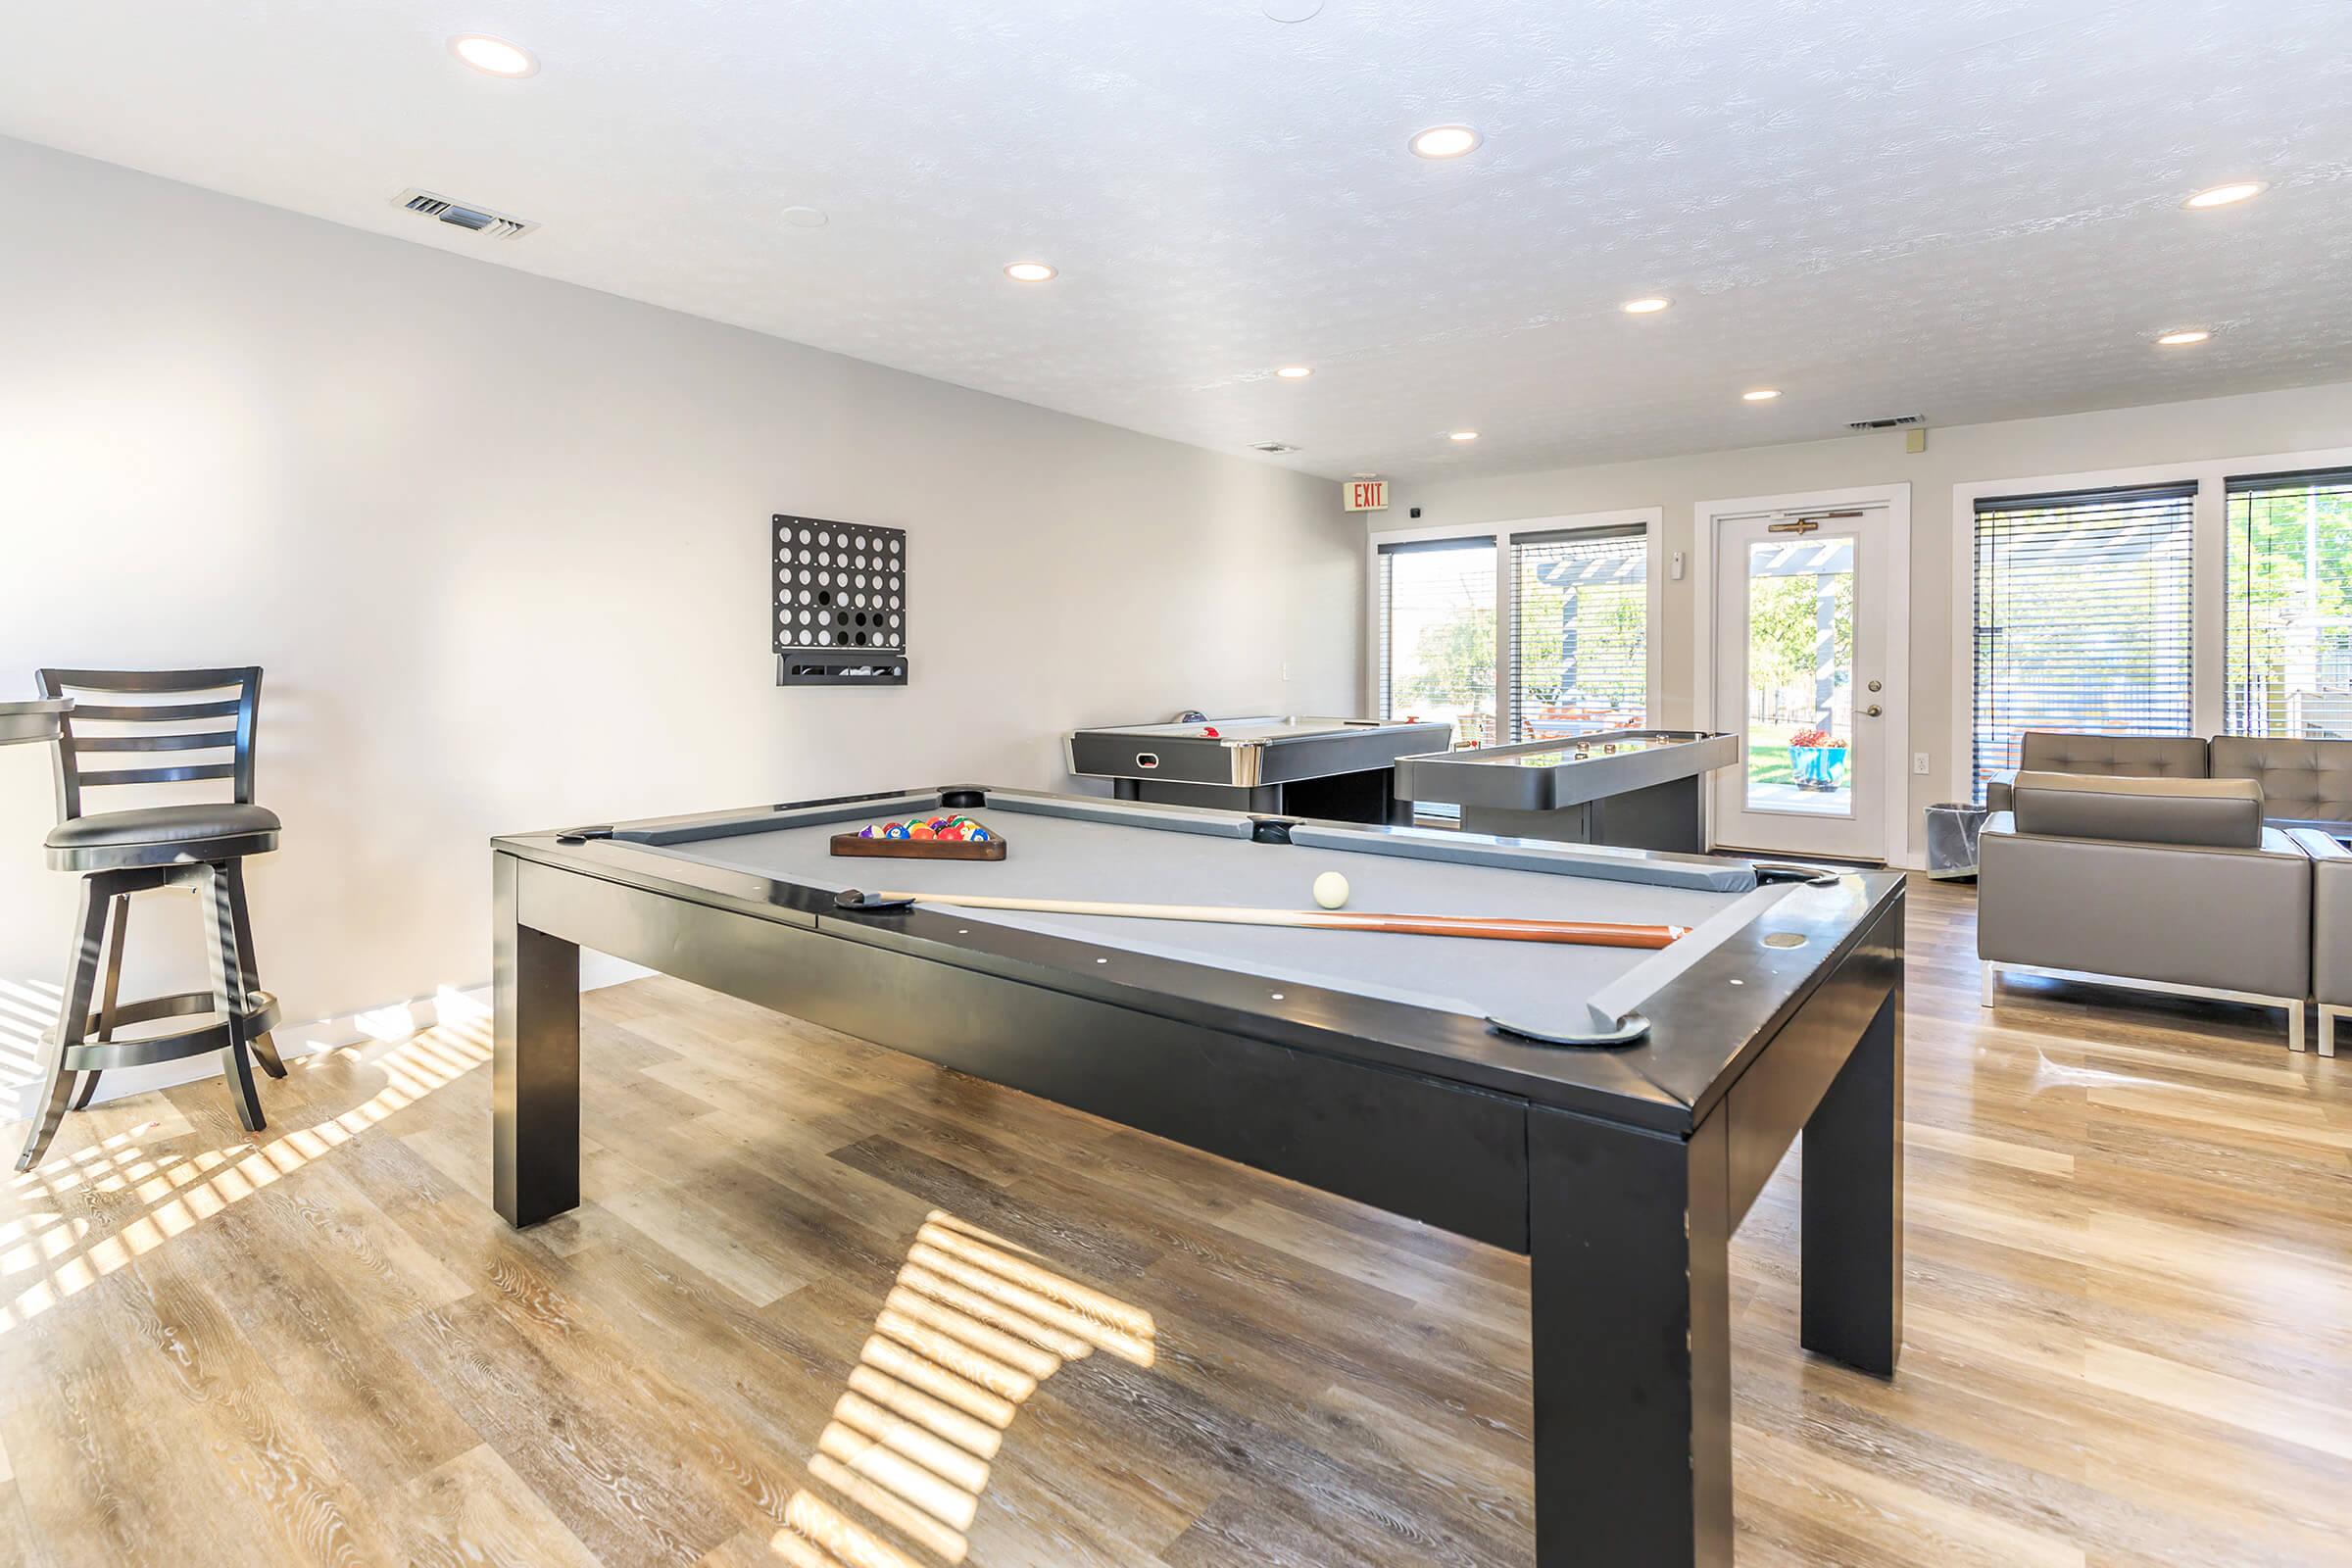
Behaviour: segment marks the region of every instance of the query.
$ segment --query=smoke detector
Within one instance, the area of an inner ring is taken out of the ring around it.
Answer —
[[[1856,431],[1867,431],[1913,427],[1925,424],[1925,416],[1915,415],[1849,421],[1847,428]]]
[[[407,211],[493,238],[509,240],[522,236],[540,226],[537,222],[495,211],[475,204],[463,203],[416,188],[408,188],[393,199],[393,204]]]

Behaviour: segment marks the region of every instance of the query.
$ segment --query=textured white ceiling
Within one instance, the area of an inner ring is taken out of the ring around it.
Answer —
[[[0,132],[1213,449],[1283,439],[1308,471],[1432,477],[1822,437],[1854,418],[1918,412],[1942,424],[2352,378],[2352,4],[2344,0],[1960,0],[1890,6],[1809,0],[1331,0],[1298,25],[1268,20],[1286,0],[903,0],[897,4],[780,5],[739,0],[0,0]],[[408,185],[494,206],[546,225],[516,242],[473,241],[386,205]],[[509,83],[459,67],[444,40],[467,29],[507,35],[539,53],[540,75]],[[1453,120],[1478,125],[1485,147],[1453,165],[1408,157],[1411,131]],[[2245,174],[2275,185],[2246,207],[2191,216],[2183,195]],[[1042,288],[1007,283],[1002,265],[1034,256],[1063,270]],[[2160,352],[2147,339],[2180,323],[2218,330],[2203,348]],[[1654,291],[1676,300],[1663,317],[1625,318],[1616,304]],[[1317,368],[1303,383],[1269,376],[1293,361]],[[1787,389],[1777,404],[1740,402],[1759,383]],[[824,227],[796,226],[792,207],[821,208]]]

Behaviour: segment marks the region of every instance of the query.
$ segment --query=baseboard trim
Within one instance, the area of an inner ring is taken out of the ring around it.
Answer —
[[[484,985],[462,989],[442,986],[432,995],[296,1025],[280,1024],[271,1036],[282,1059],[288,1060],[365,1043],[392,1041],[442,1024],[488,1018],[491,1008],[491,987]],[[94,1104],[220,1076],[220,1053],[148,1067],[110,1071],[101,1078]],[[649,976],[657,971],[598,953],[581,953],[581,991],[588,992]],[[33,1115],[40,1087],[38,1080],[0,1084],[0,1120],[21,1120]],[[267,1108],[268,1080],[258,1076]]]

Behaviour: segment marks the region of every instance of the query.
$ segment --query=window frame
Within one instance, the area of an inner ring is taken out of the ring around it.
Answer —
[[[1397,529],[1371,529],[1366,535],[1364,592],[1366,631],[1360,701],[1363,716],[1380,718],[1381,546],[1492,539],[1495,552],[1495,644],[1494,709],[1498,733],[1507,725],[1518,656],[1513,537],[1640,527],[1644,541],[1645,606],[1645,709],[1649,727],[1671,727],[1664,682],[1663,506],[1485,522],[1466,522]]]
[[[1978,500],[2173,483],[2193,484],[2191,590],[2191,733],[2208,737],[2225,733],[2227,662],[2224,644],[2227,617],[2224,553],[2227,522],[2227,482],[2233,477],[2352,466],[2352,446],[1960,482],[1953,486],[1950,551],[1951,700],[1944,763],[1937,771],[1952,801],[1971,801],[1975,680],[1975,511]]]
[[[1385,564],[1396,556],[1427,551],[1441,552],[1452,549],[1485,550],[1500,555],[1509,548],[1501,537],[1487,529],[1445,533],[1433,538],[1382,539],[1375,542],[1370,555],[1369,616],[1367,623],[1368,696],[1363,716],[1385,720],[1392,716],[1388,699],[1394,679],[1393,662],[1383,639],[1391,609],[1385,591],[1394,587],[1393,571]],[[1498,672],[1505,649],[1498,629],[1494,648]],[[1391,678],[1383,680],[1384,670]]]
[[[2231,601],[2239,580],[2231,571],[2231,544],[2240,534],[2235,519],[2236,502],[2242,497],[2292,494],[2297,488],[2314,489],[2322,487],[2310,481],[2325,481],[2325,488],[2352,498],[2352,464],[2333,467],[2232,473],[2225,483],[2223,499],[2223,582],[2221,612],[2223,620],[2222,684],[2222,720],[2228,726],[2235,693],[2232,689],[2230,635],[2234,625]],[[2335,563],[2344,576],[2352,577],[2352,559]],[[2267,731],[2262,738],[2301,738]],[[2250,728],[2229,729],[2230,734],[2252,733]],[[2298,487],[2296,480],[2308,481]]]
[[[1634,728],[1658,728],[1656,663],[1652,655],[1658,632],[1656,609],[1660,596],[1652,587],[1650,569],[1652,531],[1641,523],[1590,524],[1555,530],[1519,529],[1504,548],[1511,558],[1500,564],[1511,585],[1510,668],[1497,670],[1505,707],[1496,716],[1502,745],[1538,738],[1519,733],[1520,709],[1526,696],[1518,643],[1524,624],[1519,594],[1524,577],[1520,551],[1566,543],[1606,544],[1639,538],[1643,567],[1643,610],[1642,719]]]
[[[2163,654],[2167,673],[2178,671],[2182,685],[2164,691],[2163,707],[2176,703],[2195,712],[2195,518],[2197,486],[2191,481],[2151,485],[1996,495],[1979,499],[1971,520],[1972,552],[1969,656],[1972,662],[1972,700],[1967,721],[1969,740],[1964,798],[1975,803],[1981,784],[2008,770],[2000,767],[1978,773],[1979,731],[1974,674],[1987,659],[1978,618],[1984,610],[1984,582],[1977,574],[1986,562],[1984,522],[1988,516],[2015,517],[2036,514],[2098,517],[2109,531],[2128,527],[2132,516],[2163,524],[2165,547],[2161,582],[2180,614],[2165,616],[2166,636],[2149,644],[2150,658]],[[2041,555],[2035,525],[2011,522],[2001,531],[2015,552],[2022,551],[2028,586],[2046,579],[2053,564]],[[2029,608],[2015,608],[2016,630],[2047,629],[2050,624]],[[2080,676],[2070,667],[2065,677],[2070,693]],[[2046,706],[2028,695],[2018,700],[2026,708]],[[2048,665],[2037,661],[2034,668],[2046,674]],[[2161,511],[2133,511],[2151,505],[2161,506]],[[2072,703],[2049,703],[2046,707],[2071,707]]]

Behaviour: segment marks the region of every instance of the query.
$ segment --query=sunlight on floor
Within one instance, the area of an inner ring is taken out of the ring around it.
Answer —
[[[41,1080],[40,1036],[55,1027],[63,990],[53,983],[0,979],[0,1096]]]
[[[934,1209],[918,1232],[808,1468],[812,1478],[948,1565],[961,1563],[992,1461],[1019,1407],[1062,1365],[1102,1349],[1142,1368],[1153,1365],[1155,1325],[1150,1313],[1054,1273],[1019,1246]],[[786,1526],[770,1540],[771,1550],[799,1568],[920,1568],[921,1561],[844,1514],[813,1491],[802,1490],[787,1502]]]
[[[386,1084],[366,1102],[328,1120],[193,1152],[147,1147],[162,1122],[146,1122],[70,1154],[52,1154],[38,1169],[10,1177],[9,1193],[26,1211],[0,1224],[0,1333],[4,1335],[205,1219],[346,1143],[486,1062],[491,1057],[491,1022],[478,1007],[448,1005],[443,1015],[453,1020],[400,1042],[367,1063],[386,1076]],[[61,1211],[67,1195],[128,1192],[145,1206],[134,1218],[92,1240],[93,1221]],[[352,1057],[360,1047],[291,1062],[293,1071],[313,1070],[337,1057]]]

